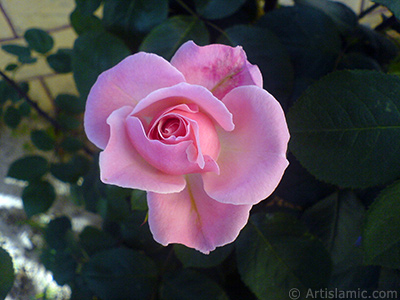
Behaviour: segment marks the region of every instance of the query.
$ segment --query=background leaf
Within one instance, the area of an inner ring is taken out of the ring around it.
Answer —
[[[273,32],[287,48],[293,64],[295,77],[293,99],[296,100],[305,89],[310,84],[333,70],[337,59],[341,51],[341,47],[342,43],[339,32],[335,24],[326,14],[321,11],[305,5],[295,5],[295,6],[279,8],[267,13],[257,21],[256,26],[267,28]]]
[[[86,98],[90,89],[100,73],[114,66],[131,53],[121,40],[114,36],[105,32],[91,31],[86,32],[76,39],[73,50],[72,57],[72,67],[76,84],[82,98]]]
[[[264,88],[277,98],[285,108],[287,99],[291,96],[292,92],[294,76],[293,69],[288,52],[273,32],[265,28],[260,28],[251,26],[239,25],[227,29],[223,38],[227,38],[232,46],[240,45],[243,46],[249,61],[259,67],[262,73],[264,81]]]
[[[174,249],[175,254],[185,267],[186,268],[192,267],[197,268],[207,268],[214,267],[220,264],[229,256],[233,249],[233,243],[222,247],[219,247],[208,255],[204,255],[204,254],[194,249],[189,248],[183,245],[175,244]]]
[[[54,201],[56,197],[55,191],[51,183],[47,181],[41,180],[34,180],[36,181],[31,181],[27,187],[25,187],[22,193],[22,198],[24,210],[29,218],[37,214],[46,212],[50,208]]]
[[[48,55],[46,58],[49,65],[55,72],[60,73],[68,73],[72,71],[71,62],[72,49],[58,49],[58,51],[54,54]]]
[[[193,40],[197,44],[201,46],[209,43],[209,35],[207,29],[202,21],[196,17],[188,16],[176,16],[167,20],[152,30],[145,38],[140,46],[140,51],[155,53],[162,56],[168,60],[170,60],[173,55],[180,46],[185,42],[189,40]]]
[[[349,34],[356,26],[358,22],[357,16],[353,10],[349,7],[343,3],[327,0],[295,0],[296,5],[297,4],[310,6],[320,10],[330,17],[336,25],[342,34]]]
[[[53,149],[54,149],[55,143],[55,142],[54,138],[49,135],[45,130],[33,130],[31,133],[31,140],[34,145],[39,149],[45,151],[49,151]]]
[[[367,213],[362,238],[362,243],[364,250],[366,263],[398,269],[400,268],[400,221],[399,217],[400,211],[400,204],[399,200],[400,194],[400,182],[396,182],[396,183],[383,190],[374,203],[372,204]]]
[[[153,290],[156,281],[157,271],[153,261],[142,253],[124,248],[115,248],[100,252],[94,255],[87,264],[83,267],[82,274],[88,286],[95,294],[101,298],[109,300],[124,299],[140,300],[144,299],[148,299]]]
[[[247,0],[233,0],[229,1],[221,0],[195,0],[196,11],[203,17],[207,19],[220,19],[231,15],[237,11]]]
[[[29,181],[37,179],[43,176],[48,170],[48,163],[46,159],[40,156],[36,155],[29,155],[21,158],[15,161],[10,165],[7,176],[11,177],[16,179]]]
[[[106,0],[104,6],[104,11],[103,22],[105,27],[118,32],[133,33],[137,32],[140,33],[146,33],[166,19],[168,14],[168,0],[114,0],[112,1]]]
[[[341,71],[330,74],[309,88],[289,112],[287,119],[291,134],[290,149],[304,166],[317,178],[344,187],[355,187],[364,188],[386,183],[394,180],[400,176],[400,170],[398,166],[400,162],[400,81],[398,77],[370,71]]]
[[[238,269],[243,281],[260,300],[274,300],[287,299],[291,288],[298,288],[302,295],[310,288],[315,289],[326,287],[330,278],[331,264],[329,255],[321,243],[314,237],[310,235],[302,224],[294,217],[287,215],[266,216],[262,214],[256,214],[251,217],[249,222],[243,230],[236,243]]]
[[[161,300],[198,300],[209,299],[228,300],[228,297],[220,286],[205,275],[188,269],[181,270],[182,271],[164,276],[161,289],[160,288]]]
[[[4,300],[11,289],[13,285],[15,277],[14,272],[13,262],[11,257],[8,253],[7,251],[0,247],[0,299]]]
[[[41,29],[35,28],[31,28],[33,29],[29,29],[24,33],[24,37],[28,44],[30,48],[42,54],[44,54],[48,52],[52,49],[54,45],[54,41],[53,39],[48,33]]]
[[[9,127],[13,129],[14,129],[20,124],[22,116],[19,110],[13,106],[8,106],[5,111],[4,114],[3,119],[5,124]]]

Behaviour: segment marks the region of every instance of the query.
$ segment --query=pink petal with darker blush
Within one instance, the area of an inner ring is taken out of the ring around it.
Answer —
[[[185,76],[186,82],[193,84],[204,86],[214,94],[217,98],[221,99],[231,90],[236,87],[246,85],[254,85],[262,87],[263,83],[261,73],[257,66],[251,64],[247,61],[246,54],[240,46],[234,47],[218,44],[209,45],[201,47],[197,46],[193,41],[188,41],[179,48],[171,60],[171,64],[174,66]]]
[[[220,168],[220,175],[209,173],[202,174],[204,182],[204,188],[208,195],[221,203],[242,204],[256,204],[270,195],[278,185],[288,164],[286,157],[287,146],[289,139],[289,134],[284,114],[280,105],[269,93],[262,89],[254,86],[237,87],[226,95],[223,101],[234,116],[235,129],[230,132],[218,130],[221,148],[217,162]]]
[[[109,141],[104,151],[100,153],[100,168],[102,181],[107,184],[111,184],[127,188],[141,189],[148,191],[153,191],[159,193],[172,193],[182,191],[186,183],[183,176],[166,174],[153,167],[149,164],[140,156],[131,143],[126,128],[126,118],[132,111],[133,107],[125,106],[113,112],[107,120],[110,127],[110,136]]]
[[[140,52],[126,58],[114,67],[102,73],[98,78],[91,90],[88,96],[84,121],[85,130],[89,140],[95,144],[99,148],[104,149],[109,138],[109,128],[106,121],[111,112],[123,106],[127,105],[133,107],[143,98],[153,91],[185,81],[183,75],[167,61],[161,57],[154,54]]]
[[[148,193],[149,219],[149,226],[155,240],[163,245],[167,245],[171,243],[179,243],[198,250],[206,254],[218,247],[232,242],[238,237],[240,230],[246,225],[252,205],[236,205],[224,204],[216,201],[208,196],[203,189],[201,177],[197,175],[187,175],[187,183],[186,187],[182,192],[173,194],[166,194]]]

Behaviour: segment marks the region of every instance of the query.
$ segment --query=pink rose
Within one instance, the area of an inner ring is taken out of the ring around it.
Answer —
[[[286,154],[289,135],[284,114],[278,102],[266,91],[262,89],[262,76],[257,66],[250,64],[242,48],[215,44],[201,47],[190,41],[180,47],[170,62],[154,54],[140,52],[128,57],[111,69],[101,74],[91,90],[87,101],[84,124],[88,138],[98,147],[105,150],[100,153],[101,179],[104,183],[148,191],[149,225],[155,240],[164,245],[171,243],[180,243],[206,253],[234,241],[247,222],[251,207],[269,196],[279,183],[288,164]]]

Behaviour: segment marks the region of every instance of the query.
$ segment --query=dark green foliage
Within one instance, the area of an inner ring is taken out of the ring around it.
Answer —
[[[22,180],[31,181],[38,179],[40,179],[43,175],[47,173],[48,169],[48,163],[46,159],[40,156],[36,155],[30,155],[21,158],[13,162],[9,168],[7,176],[12,177],[16,179]]]
[[[169,274],[164,276],[160,292],[160,298],[163,300],[196,300],[209,299],[228,300],[229,298],[221,287],[215,282],[203,274],[189,269],[185,269],[177,273]]]
[[[112,35],[105,32],[91,31],[87,31],[78,38],[75,42],[72,57],[72,67],[76,84],[81,96],[85,98],[100,73],[113,66],[131,53],[129,51],[122,41]]]
[[[50,169],[51,174],[61,181],[72,183],[76,182],[79,178],[85,175],[90,164],[89,160],[85,157],[81,155],[74,155],[68,162],[64,163],[55,163],[51,164]]]
[[[167,20],[152,30],[146,37],[140,47],[141,52],[142,51],[155,53],[169,60],[180,46],[185,42],[189,40],[192,40],[199,45],[206,45],[209,41],[209,34],[205,25],[200,19],[187,16],[176,16]]]
[[[7,251],[2,248],[0,248],[0,299],[5,299],[8,293],[11,289],[13,285],[15,277],[14,272],[13,262],[11,257]]]
[[[373,204],[369,209],[366,217],[362,239],[366,263],[376,265],[399,269],[400,267],[400,223],[399,219],[400,207],[399,197],[400,193],[400,185],[398,181],[396,183],[383,190]]]
[[[53,70],[58,73],[68,73],[72,71],[71,62],[71,57],[72,51],[69,49],[58,49],[58,51],[54,54],[52,54],[46,57],[48,63]]]
[[[316,290],[327,286],[330,278],[331,262],[329,254],[319,240],[309,234],[304,226],[296,218],[289,215],[280,215],[270,216],[262,214],[253,216],[239,237],[236,244],[238,269],[242,279],[246,284],[259,299],[285,299],[293,287],[297,288],[304,296],[308,289]]]
[[[177,244],[174,247],[175,254],[185,267],[190,268],[188,267],[203,268],[208,268],[220,265],[231,253],[233,249],[232,245],[228,245],[223,247],[218,248],[214,251],[207,255],[202,254],[202,253],[195,250],[182,245]]]
[[[39,53],[44,54],[48,52],[53,48],[54,42],[53,38],[47,33],[43,30],[35,28],[31,28],[33,29],[29,29],[25,32],[24,37],[28,44],[31,49]]]
[[[288,123],[292,136],[290,143],[290,148],[302,164],[318,179],[344,187],[352,187],[365,188],[391,182],[400,176],[400,170],[396,167],[400,162],[400,157],[398,152],[400,140],[396,138],[400,132],[400,79],[395,76],[391,76],[376,72],[360,71],[342,71],[329,75],[312,86],[291,109],[288,115]]]
[[[220,19],[231,15],[237,11],[245,2],[245,0],[234,0],[230,1],[220,0],[194,0],[197,12],[203,17],[207,19]]]
[[[45,151],[49,151],[53,149],[54,149],[55,143],[55,142],[54,138],[49,135],[45,130],[33,130],[31,133],[31,140],[34,145],[39,149]]]
[[[140,300],[145,299],[149,299],[152,292],[155,286],[157,273],[156,267],[153,261],[142,253],[124,248],[113,248],[115,249],[105,250],[95,254],[83,268],[82,273],[83,278],[87,282],[88,288],[101,298],[109,300],[124,299]]]
[[[44,213],[50,208],[54,201],[56,197],[55,191],[51,183],[47,181],[41,180],[33,180],[35,181],[30,181],[28,186],[24,188],[22,193],[22,197],[24,209],[28,217],[31,217],[39,213]]]

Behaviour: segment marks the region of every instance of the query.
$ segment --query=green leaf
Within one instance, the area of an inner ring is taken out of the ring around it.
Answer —
[[[44,151],[48,151],[54,149],[55,143],[55,142],[54,138],[49,135],[45,130],[33,130],[31,133],[31,140],[34,145],[39,149]]]
[[[21,120],[21,114],[19,110],[13,106],[8,106],[5,111],[4,113],[4,117],[3,118],[6,125],[11,128],[14,129],[20,124]]]
[[[374,59],[362,53],[354,52],[350,52],[352,53],[347,53],[343,55],[338,63],[336,70],[371,70],[382,71],[382,69],[378,62]]]
[[[287,215],[276,215],[272,217],[256,214],[251,217],[249,222],[240,235],[236,243],[238,270],[243,281],[260,300],[266,300],[287,299],[289,292],[292,288],[297,288],[303,296],[308,289],[315,289],[326,287],[330,277],[331,263],[329,255],[319,240],[309,234],[303,225],[294,217]]]
[[[111,300],[126,299],[137,300],[149,299],[152,292],[155,286],[157,275],[157,270],[153,261],[142,253],[124,248],[113,248],[115,249],[106,250],[95,254],[86,265],[82,268],[82,275],[88,286],[97,296],[103,299]]]
[[[79,180],[79,178],[85,175],[88,171],[90,165],[90,161],[85,157],[81,155],[74,155],[70,161],[66,163],[55,163],[51,164],[50,169],[51,174],[61,181],[70,183],[74,183]]]
[[[146,33],[165,20],[168,15],[168,0],[132,0],[128,1],[124,0],[114,0],[112,1],[105,1],[104,8],[103,22],[107,28],[120,32],[130,33],[133,34],[137,32],[140,33]]]
[[[48,52],[52,49],[54,45],[54,41],[53,39],[48,33],[41,29],[35,28],[31,28],[33,29],[29,29],[24,33],[24,37],[28,44],[30,48],[42,54],[44,54]]]
[[[79,114],[84,112],[85,110],[85,101],[78,97],[73,95],[67,94],[59,94],[54,101],[57,108],[67,113],[72,114]]]
[[[363,205],[353,192],[347,191],[343,191],[340,193],[334,193],[304,211],[302,219],[308,227],[311,233],[315,235],[320,239],[331,254],[332,260],[334,264],[338,264],[344,260],[357,247],[357,241],[361,235],[365,213],[365,209]]]
[[[233,0],[229,1],[223,0],[195,0],[196,10],[201,16],[207,19],[221,19],[229,16],[235,13],[247,0]]]
[[[132,190],[131,195],[131,199],[130,197],[131,203],[131,209],[133,210],[135,210],[148,211],[147,200],[146,196],[148,194],[144,191],[140,190]]]
[[[399,1],[387,0],[373,0],[373,2],[380,4],[387,7],[399,20],[400,17],[400,5]]]
[[[31,52],[29,48],[25,46],[18,45],[12,44],[8,44],[10,45],[2,45],[2,49],[8,53],[19,57],[31,57]]]
[[[258,26],[270,29],[280,40],[286,47],[289,52],[294,67],[295,79],[293,99],[297,99],[298,97],[309,84],[330,72],[334,69],[336,61],[341,51],[342,41],[338,30],[334,22],[323,12],[314,8],[302,5],[297,5],[293,6],[279,8],[267,13],[257,21],[256,26]]]
[[[72,55],[72,67],[76,84],[82,98],[86,98],[90,89],[96,80],[99,74],[115,65],[131,53],[129,50],[121,40],[114,36],[105,32],[88,31],[86,32],[76,39]]]
[[[185,268],[193,267],[198,268],[207,268],[214,267],[220,264],[229,256],[233,249],[233,243],[226,246],[217,248],[216,250],[212,251],[209,255],[205,255],[198,251],[179,244],[174,244],[174,250],[177,257],[182,263]]]
[[[76,4],[76,8],[84,15],[90,15],[94,13],[99,7],[102,1],[103,0],[75,0]]]
[[[5,81],[1,80],[0,83],[0,104],[4,104],[9,98],[10,91],[12,90],[12,89],[9,84],[8,85]]]
[[[77,263],[73,256],[67,251],[55,251],[52,249],[46,249],[42,254],[40,258],[42,262],[48,270],[52,272],[53,278],[57,283],[57,284],[61,286],[66,284],[70,284],[74,279],[76,275]]]
[[[31,109],[31,108],[30,104],[26,101],[22,101],[22,104],[21,101],[19,107],[18,105],[18,110],[19,112],[22,117],[26,117],[30,115]]]
[[[87,15],[83,13],[78,9],[76,9],[71,13],[70,17],[70,21],[73,28],[79,36],[85,32],[90,31],[104,31],[104,28],[101,21],[97,16],[91,15]]]
[[[43,180],[34,180],[36,181],[31,181],[27,187],[25,187],[22,193],[22,197],[23,205],[25,212],[29,218],[37,214],[46,212],[52,205],[56,197],[55,191],[51,183]]]
[[[133,211],[130,216],[121,223],[121,234],[124,241],[128,246],[138,249],[143,249],[148,253],[151,251],[159,250],[162,246],[154,241],[154,239],[150,231],[148,223],[146,222],[147,218],[147,211]]]
[[[112,248],[117,244],[117,241],[109,234],[96,228],[91,226],[86,226],[79,236],[80,243],[89,255],[105,250]]]
[[[365,255],[365,262],[368,264],[378,265],[395,269],[400,269],[400,221],[399,217],[400,211],[400,204],[399,200],[400,194],[400,182],[397,182],[383,190],[368,210],[364,226],[364,229],[362,237],[362,243]]]
[[[315,176],[319,179],[343,187],[354,187],[363,188],[388,183],[400,177],[400,169],[397,167],[400,163],[400,77],[369,71],[340,71],[331,74],[320,80],[307,90],[289,112],[287,119],[291,134],[290,149],[301,163]]]
[[[245,51],[250,62],[257,65],[260,69],[263,75],[264,81],[264,88],[272,94],[285,106],[285,102],[291,95],[293,86],[294,74],[293,69],[288,52],[276,36],[269,29],[242,25],[238,25],[227,29],[224,36],[230,41],[231,46],[241,45]]]
[[[58,50],[55,54],[47,55],[46,59],[49,65],[55,72],[60,73],[68,73],[72,71],[71,62],[71,60],[72,50],[68,49],[58,49]]]
[[[76,129],[78,129],[81,125],[81,119],[74,115],[69,114],[65,112],[62,111],[57,115],[56,120],[60,127],[65,131],[70,131]]]
[[[38,179],[48,172],[48,163],[46,159],[40,156],[34,155],[29,155],[21,158],[13,162],[10,166],[7,176],[10,177],[21,180],[30,181]]]
[[[14,272],[13,262],[11,257],[7,251],[0,247],[0,299],[5,299],[7,295],[13,286],[14,281],[15,277]]]
[[[354,29],[358,22],[357,16],[351,8],[344,4],[339,2],[335,2],[327,0],[295,0],[295,4],[306,5],[320,10],[330,17],[334,23],[335,23],[339,30],[343,34],[349,34]]]
[[[215,282],[203,274],[189,269],[185,269],[178,272],[165,275],[163,279],[161,288],[160,290],[161,300],[201,300],[208,299],[229,300],[228,296],[222,288]]]
[[[143,41],[140,47],[140,51],[155,53],[162,56],[168,60],[169,60],[180,46],[185,42],[192,39],[197,45],[204,45],[209,43],[209,34],[204,22],[197,18],[190,16],[175,16],[170,18],[152,30]]]
[[[80,140],[76,138],[71,136],[67,136],[61,143],[60,145],[63,150],[73,153],[78,151],[83,148],[83,142]]]
[[[7,65],[5,69],[5,70],[11,72],[9,71],[13,71],[17,69],[18,67],[18,65],[13,63],[11,63]]]
[[[68,217],[63,216],[54,219],[50,221],[46,228],[45,233],[45,239],[49,247],[58,251],[62,251],[66,249],[68,244],[67,239],[67,234],[71,231],[72,227],[71,222]]]

